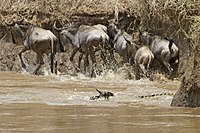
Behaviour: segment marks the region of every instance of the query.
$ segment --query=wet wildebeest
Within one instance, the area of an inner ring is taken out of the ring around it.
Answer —
[[[177,58],[179,53],[179,51],[178,47],[174,44],[172,39],[168,40],[164,39],[161,39],[161,37],[152,34],[147,32],[143,32],[142,34],[141,32],[141,41],[150,47],[150,49],[153,53],[156,59],[157,59],[163,63],[166,68],[167,68],[170,73],[173,72],[173,68],[171,67],[170,63],[169,63],[172,58]],[[177,63],[178,63],[178,59],[174,62]]]
[[[64,29],[57,28],[54,22],[54,28],[58,30],[62,30],[59,35],[61,40],[62,45],[68,47],[65,43],[66,41],[64,40],[68,39],[73,46],[72,52],[70,57],[70,61],[74,64],[73,62],[73,58],[78,51],[79,51],[84,54],[86,58],[85,59],[84,68],[86,68],[89,64],[88,56],[90,55],[92,60],[93,65],[96,64],[95,52],[99,49],[100,49],[103,51],[108,45],[109,40],[109,36],[105,33],[106,27],[104,26],[99,24],[94,26],[85,25],[81,25],[78,29],[74,28],[70,28]],[[80,66],[80,58],[79,60],[79,68]]]
[[[142,47],[138,49],[135,55],[134,60],[136,68],[138,65],[139,67],[142,71],[145,76],[150,76],[148,75],[147,75],[149,71],[149,66],[151,62],[154,58],[154,56],[152,52],[149,48],[148,46],[142,46]]]
[[[48,53],[50,50],[51,56],[51,72],[53,73],[54,70],[53,69],[54,58],[56,53],[57,38],[50,30],[46,30],[42,28],[31,25],[20,25],[14,22],[9,23],[7,22],[5,23],[9,26],[14,26],[13,29],[20,34],[21,38],[23,42],[23,48],[19,53],[19,57],[23,68],[26,68],[26,66],[23,61],[22,57],[22,53],[26,52],[27,50],[31,50],[35,52],[37,57],[36,64],[37,62],[37,66],[36,68],[33,72],[33,74],[37,74],[37,73],[40,68],[44,63],[43,59],[43,55],[44,53]]]
[[[103,99],[109,100],[110,95],[111,96],[113,96],[115,95],[111,92],[104,92],[100,91],[97,89],[96,89],[99,93],[99,95],[97,96],[90,97],[90,100],[95,100],[101,98],[105,98]]]
[[[112,46],[117,53],[122,57],[123,57],[123,63],[128,63],[128,62],[132,64],[134,59],[134,57],[136,50],[136,44],[132,42],[131,36],[129,35],[125,32],[117,28],[115,23],[111,21],[108,26],[108,34],[110,38],[110,43],[111,41]]]

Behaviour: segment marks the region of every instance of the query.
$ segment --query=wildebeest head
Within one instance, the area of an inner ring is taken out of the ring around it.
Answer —
[[[76,33],[77,29],[75,28],[74,28],[73,24],[68,21],[69,23],[65,26],[62,25],[60,21],[55,21],[53,25],[53,28],[58,32],[57,36],[59,40],[60,50],[61,52],[65,52],[68,51],[68,52],[72,50],[72,47],[74,47],[73,43],[74,37]],[[57,23],[59,22],[59,25],[62,27],[57,27]]]
[[[62,30],[60,34],[60,38],[63,46],[64,48],[67,43],[67,46],[69,41],[72,45],[73,46],[80,47],[76,37],[77,29],[73,28],[67,28],[69,29]]]
[[[139,41],[147,45],[150,45],[152,42],[154,38],[155,40],[156,36],[155,36],[151,33],[149,33],[145,31],[144,32],[140,32],[140,34]]]
[[[66,30],[62,30],[59,34],[59,37],[60,43],[63,48],[63,51],[67,51],[70,52],[75,48],[73,47],[78,47],[79,45],[76,46],[74,43],[75,37],[74,37],[76,33],[76,30],[68,29],[64,29]]]
[[[29,25],[21,25],[15,24],[14,28],[16,32],[20,33],[21,37],[22,41],[23,40],[28,36],[30,36],[28,34],[33,28],[33,26]]]
[[[17,20],[16,18],[12,19],[14,18],[9,19],[11,20],[7,19],[5,21],[5,23],[8,28],[9,28],[9,32],[11,33],[12,41],[14,44],[19,44],[17,43],[21,44],[22,42],[22,36],[21,35],[15,27],[16,24],[23,24],[21,23],[25,20],[24,19],[21,15],[17,14],[19,15]],[[20,20],[19,18],[20,16]]]
[[[110,22],[112,23],[109,23],[108,27],[107,31],[108,29],[108,36],[109,36],[111,40],[115,40],[114,39],[117,33],[118,32],[117,27],[114,22]]]

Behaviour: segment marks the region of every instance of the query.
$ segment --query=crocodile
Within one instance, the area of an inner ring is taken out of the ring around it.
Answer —
[[[161,96],[173,96],[175,94],[173,93],[167,92],[169,93],[155,93],[150,95],[146,95],[138,96],[140,98],[147,98]]]

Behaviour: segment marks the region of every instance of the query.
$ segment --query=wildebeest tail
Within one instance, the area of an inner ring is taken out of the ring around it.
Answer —
[[[172,47],[173,43],[173,39],[169,39],[169,49],[172,54],[173,51]]]
[[[53,69],[54,57],[56,53],[56,48],[54,43],[54,39],[52,38],[50,38],[51,48],[51,67],[50,65],[51,69],[51,73],[53,73]]]
[[[11,35],[13,44],[17,44],[16,43],[12,30],[11,31]]]
[[[64,47],[60,39],[60,36],[58,39],[60,52],[65,52]]]

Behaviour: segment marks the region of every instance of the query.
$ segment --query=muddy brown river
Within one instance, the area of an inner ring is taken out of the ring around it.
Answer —
[[[171,95],[167,95],[143,98],[139,98],[139,96],[146,95],[150,95],[156,93],[175,93],[179,85],[179,81],[172,81],[167,83],[151,82],[145,79],[137,81],[131,80],[124,80],[118,75],[110,73],[110,74],[92,79],[82,75],[71,77],[73,76],[61,75],[60,76],[52,75],[36,76],[24,73],[0,72],[0,133],[19,133],[23,132],[30,133],[106,133],[110,132],[121,133],[153,133],[157,132],[172,133],[196,133],[200,131],[200,113],[199,108],[179,108],[169,107],[173,96]],[[113,92],[116,95],[108,101],[103,99],[92,101],[88,98],[97,95],[96,88],[100,90]]]

